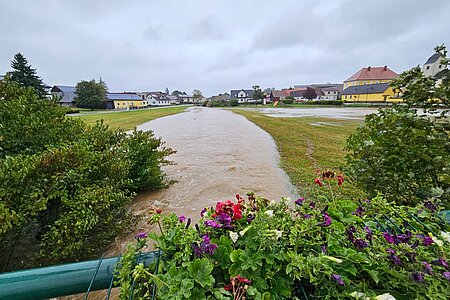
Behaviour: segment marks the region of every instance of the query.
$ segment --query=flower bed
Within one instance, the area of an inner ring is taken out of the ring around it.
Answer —
[[[140,235],[123,258],[118,276],[123,300],[128,299],[133,292],[134,299],[151,298],[155,283],[157,299],[395,299],[450,299],[450,268],[447,260],[450,254],[450,237],[447,226],[437,215],[438,207],[431,201],[420,207],[406,209],[388,202],[380,196],[373,199],[358,202],[333,199],[326,204],[303,198],[292,201],[283,198],[280,202],[272,202],[249,193],[247,200],[237,195],[235,201],[218,202],[215,207],[205,208],[201,213],[201,220],[195,225],[183,216],[167,215],[153,210],[149,221],[160,224],[161,234]],[[147,267],[142,265],[134,266],[139,251],[145,247],[148,238],[155,240],[158,248],[163,252],[162,260]]]

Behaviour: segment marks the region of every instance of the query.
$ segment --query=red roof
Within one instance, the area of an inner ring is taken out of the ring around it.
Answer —
[[[353,81],[358,80],[381,80],[392,79],[399,75],[398,74],[388,68],[387,66],[383,67],[370,67],[370,66],[366,68],[363,68],[349,78],[344,81],[345,82]]]

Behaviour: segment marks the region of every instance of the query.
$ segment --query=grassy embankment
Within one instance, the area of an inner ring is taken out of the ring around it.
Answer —
[[[113,129],[117,129],[130,130],[139,125],[144,123],[158,118],[175,114],[182,112],[188,108],[187,106],[176,106],[178,107],[173,107],[153,109],[148,109],[128,111],[115,112],[107,113],[97,113],[74,116],[75,117],[83,119],[86,123],[91,124],[95,124],[97,121],[102,120]]]
[[[308,184],[312,183],[316,176],[316,171],[328,169],[338,171],[344,163],[345,152],[344,149],[346,139],[363,121],[318,118],[276,118],[266,116],[260,113],[239,109],[233,109],[233,112],[242,115],[270,134],[274,139],[280,153],[281,165],[291,179],[292,183],[297,186],[301,194],[302,190],[306,188]],[[357,190],[347,184],[344,190],[351,194],[359,194]]]

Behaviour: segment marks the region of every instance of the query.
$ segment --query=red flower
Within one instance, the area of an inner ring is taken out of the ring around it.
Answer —
[[[158,214],[161,214],[162,212],[162,210],[160,209],[156,209],[156,213]]]
[[[323,184],[321,180],[319,179],[321,178],[316,178],[314,182],[314,184],[318,184],[321,188],[323,185]]]
[[[248,279],[244,278],[239,275],[236,275],[238,276],[234,278],[238,280],[238,283],[251,284],[251,281]]]
[[[233,218],[234,220],[238,220],[242,218],[241,205],[239,204],[234,204],[233,207]]]
[[[342,185],[344,181],[344,177],[343,174],[339,174],[337,178],[338,178],[338,186],[341,186]]]
[[[224,289],[227,291],[232,291],[233,289],[233,285],[230,283],[226,285],[225,284]]]

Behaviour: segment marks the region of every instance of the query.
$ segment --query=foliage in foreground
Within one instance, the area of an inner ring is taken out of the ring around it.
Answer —
[[[276,203],[249,194],[247,201],[237,195],[237,201],[218,202],[216,206],[204,209],[199,222],[193,226],[182,216],[171,215],[163,216],[160,211],[153,211],[149,220],[160,224],[161,234],[149,234],[163,254],[156,269],[156,261],[147,266],[140,264],[135,266],[138,254],[147,244],[147,234],[141,233],[122,260],[118,273],[122,299],[128,299],[133,292],[133,299],[149,299],[156,287],[156,299],[304,299],[305,294],[311,299],[448,299],[450,295],[450,270],[447,259],[450,254],[450,236],[445,226],[437,216],[437,206],[430,202],[427,206],[408,210],[387,201],[381,196],[362,201],[358,204],[352,201],[334,199],[331,193],[328,204],[321,199],[299,199],[291,204],[288,198]],[[319,179],[315,182],[331,189],[331,182],[324,183]],[[384,215],[395,223],[386,222]],[[417,219],[412,218],[408,213],[415,215]],[[420,222],[428,224],[426,228]]]
[[[152,132],[135,131],[129,135],[121,131],[114,131],[99,122],[94,126],[87,126],[82,121],[65,116],[65,110],[49,99],[40,99],[31,88],[25,89],[12,82],[7,81],[0,84],[0,254],[0,269],[4,271],[25,267],[76,260],[98,254],[116,235],[128,227],[131,217],[126,207],[136,191],[157,189],[164,185],[164,176],[160,167],[167,162],[164,158],[173,151],[162,147],[162,141],[154,137]]]

